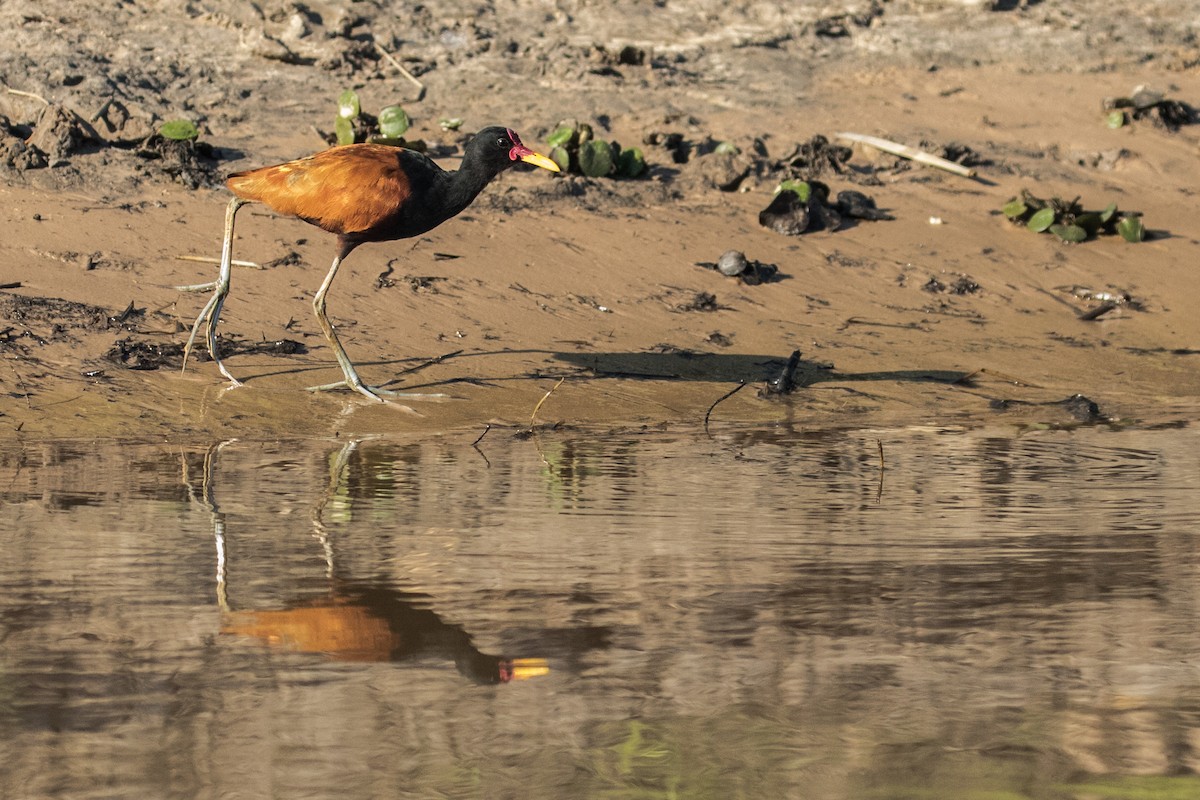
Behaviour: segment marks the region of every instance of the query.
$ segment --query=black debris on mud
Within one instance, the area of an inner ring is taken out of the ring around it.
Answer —
[[[684,299],[672,296],[675,292],[670,293],[662,298],[671,311],[683,313],[696,311],[707,312],[716,311],[723,308],[718,302],[716,296],[709,292],[700,291],[692,293]]]
[[[33,297],[0,293],[0,345],[11,345],[19,340],[26,343],[44,344],[55,341],[75,341],[71,332],[77,330],[95,331],[124,326],[136,314],[136,310],[113,316],[109,310],[95,306],[55,298]]]
[[[165,366],[178,367],[182,362],[183,345],[176,343],[156,343],[134,340],[130,336],[116,341],[103,357],[108,361],[132,370],[155,370]],[[202,360],[201,353],[197,352],[198,360]],[[202,356],[207,359],[207,352]]]
[[[844,217],[873,221],[895,219],[892,215],[878,208],[873,198],[856,190],[842,190],[837,195],[835,206]]]
[[[968,145],[955,142],[948,143],[940,146],[933,143],[922,141],[920,147],[938,153],[942,158],[969,168],[975,168],[983,166],[992,166],[994,161],[980,153]]]
[[[775,196],[767,207],[761,211],[758,218],[760,225],[782,235],[797,236],[812,230],[835,230],[841,225],[841,219],[834,209],[818,199],[815,190],[808,200],[802,200],[797,193],[789,191],[781,191]]]
[[[1124,122],[1139,121],[1148,118],[1155,126],[1171,132],[1177,131],[1180,127],[1200,122],[1200,111],[1184,102],[1166,98],[1162,93],[1139,86],[1128,97],[1106,98],[1103,103],[1104,110],[1111,112],[1115,111],[1124,112]]]
[[[747,258],[741,251],[731,250],[726,252],[715,262],[695,262],[697,266],[715,270],[726,276],[737,278],[740,283],[752,286],[772,282],[782,278],[776,265],[770,264]]]
[[[980,293],[982,289],[981,285],[968,275],[960,275],[949,284],[944,282],[936,276],[932,276],[921,288],[926,291],[934,294],[947,293],[955,295],[972,295]]]
[[[1082,422],[1093,422],[1104,421],[1108,419],[1106,415],[1102,414],[1099,405],[1084,395],[1077,394],[1060,401],[1060,405],[1074,418]]]
[[[161,343],[126,337],[116,341],[103,357],[108,361],[131,370],[156,370],[164,367],[177,369],[181,367],[184,347],[182,343],[171,342]],[[219,338],[218,347],[222,358],[238,355],[294,355],[308,353],[307,349],[302,343],[288,339],[269,341],[248,342]],[[206,349],[194,348],[190,357],[197,362],[211,361],[211,357]]]

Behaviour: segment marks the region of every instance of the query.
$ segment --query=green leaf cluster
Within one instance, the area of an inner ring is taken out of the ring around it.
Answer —
[[[1069,243],[1081,243],[1102,234],[1117,235],[1132,243],[1141,242],[1145,237],[1145,228],[1138,212],[1119,212],[1115,201],[1099,211],[1089,211],[1082,208],[1077,197],[1069,202],[1056,197],[1047,201],[1034,196],[1024,189],[1020,195],[1009,200],[1002,208],[1004,215],[1014,223],[1022,224],[1035,233],[1048,232]]]
[[[376,117],[364,111],[357,93],[347,88],[338,98],[338,111],[334,127],[335,142],[338,146],[366,142],[403,147],[420,151],[425,151],[425,143],[421,140],[405,140],[404,135],[411,127],[411,120],[406,111],[399,105],[391,105],[383,108]]]
[[[593,177],[636,178],[646,171],[646,163],[643,152],[638,147],[624,148],[617,142],[596,138],[593,128],[589,124],[565,121],[560,123],[546,139],[548,155],[563,171]]]

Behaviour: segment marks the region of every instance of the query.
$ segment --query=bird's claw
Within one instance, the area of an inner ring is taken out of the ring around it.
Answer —
[[[315,392],[321,392],[339,389],[350,389],[379,402],[387,402],[386,398],[399,398],[425,400],[434,400],[447,399],[449,395],[438,393],[419,393],[395,391],[375,386],[368,386],[362,383],[347,379],[331,383],[308,387],[306,391]]]
[[[386,402],[380,394],[392,394],[386,390],[369,387],[364,384],[346,379],[332,383],[308,387],[306,391],[315,392],[320,392],[329,391],[342,388],[347,388],[357,392],[370,399],[380,402]]]

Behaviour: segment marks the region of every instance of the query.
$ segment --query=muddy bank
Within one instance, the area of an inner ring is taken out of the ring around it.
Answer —
[[[534,422],[610,426],[701,423],[712,404],[743,381],[747,386],[710,411],[716,423],[806,421],[818,426],[943,422],[975,424],[1171,423],[1192,418],[1200,388],[1200,293],[1195,292],[1195,186],[1200,185],[1200,125],[1106,124],[1102,103],[1145,84],[1193,106],[1200,102],[1194,19],[1171,4],[1150,4],[1136,20],[1094,3],[1019,6],[893,3],[775,9],[695,1],[614,13],[579,4],[448,7],[402,19],[384,5],[278,4],[261,10],[221,2],[174,13],[134,2],[113,13],[82,4],[8,3],[0,14],[19,31],[19,47],[0,58],[1,93],[0,338],[3,436],[147,437],[320,435],[337,432],[481,429],[484,424],[527,425],[539,400],[563,377]],[[506,173],[465,214],[417,240],[363,247],[348,260],[330,297],[330,313],[367,381],[449,398],[378,407],[350,394],[310,395],[303,387],[336,379],[337,370],[308,303],[333,254],[330,236],[251,205],[241,215],[235,256],[266,268],[238,268],[221,327],[230,370],[247,384],[230,392],[207,360],[178,373],[180,346],[205,297],[173,288],[212,279],[215,266],[181,259],[219,254],[224,173],[321,149],[342,90],[352,86],[371,109],[402,102],[439,163],[454,169],[466,131],[497,120],[513,125],[538,149],[561,118],[586,121],[605,137],[644,149],[649,172],[637,180]],[[1140,214],[1150,235],[1137,245],[1107,235],[1073,245],[1007,222],[1000,208],[1023,189],[1101,209],[1111,202]],[[758,224],[779,180],[793,175],[868,194],[892,220],[852,219],[789,237]],[[838,165],[818,174],[803,145],[842,131],[879,135],[973,164],[977,177],[964,178],[855,145]],[[773,271],[758,284],[705,267],[733,248]],[[177,116],[197,122],[201,147],[178,147],[153,137],[159,123]],[[796,350],[800,354],[787,395],[766,391]],[[1063,402],[1077,394],[1094,401],[1095,415]],[[438,120],[463,117],[462,130],[444,130]]]

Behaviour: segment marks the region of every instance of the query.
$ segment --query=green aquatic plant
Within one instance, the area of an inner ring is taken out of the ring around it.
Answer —
[[[1127,242],[1136,243],[1142,241],[1145,237],[1145,229],[1139,217],[1131,216],[1127,216],[1122,218],[1116,225],[1116,230]]]
[[[400,139],[410,126],[410,120],[403,108],[397,105],[391,105],[381,110],[378,119],[380,138],[390,141]]]
[[[616,178],[637,178],[648,169],[644,154],[638,147],[624,148],[616,141],[607,141],[596,138],[594,129],[586,123],[567,120],[559,123],[545,139],[548,150],[548,156],[564,171],[595,178],[609,177]]]
[[[356,136],[354,122],[360,117],[361,109],[359,98],[353,90],[346,90],[338,97],[338,111],[335,123],[336,144],[345,145],[356,143]]]
[[[1082,208],[1079,196],[1068,202],[1056,197],[1047,201],[1032,195],[1026,190],[1022,190],[1019,196],[1012,198],[1002,206],[1001,211],[1008,219],[1017,224],[1024,224],[1027,229],[1036,233],[1049,232],[1064,242],[1077,244],[1103,234],[1118,235],[1130,242],[1141,242],[1145,237],[1145,229],[1138,212],[1120,213],[1115,201],[1100,211],[1087,211]]]
[[[606,177],[613,171],[614,163],[613,148],[609,142],[594,139],[587,142],[580,147],[578,155],[580,171],[587,177]]]
[[[383,108],[376,117],[363,110],[357,93],[349,89],[340,94],[337,101],[338,112],[335,120],[332,144],[345,145],[367,142],[403,147],[420,151],[425,151],[425,143],[421,140],[408,140],[403,137],[411,126],[411,118],[400,105],[390,105]]]
[[[636,178],[646,170],[646,164],[643,152],[637,147],[621,149],[617,159],[616,170],[619,177]]]
[[[158,132],[163,137],[170,140],[183,141],[193,140],[197,139],[199,135],[199,131],[196,125],[189,120],[180,118],[167,121],[161,125]]]
[[[795,194],[799,198],[800,202],[807,202],[811,196],[812,188],[808,182],[796,179],[785,179],[779,183],[775,190],[774,194],[777,195],[785,191],[789,191]]]
[[[579,138],[579,131],[574,125],[560,125],[547,137],[546,142],[549,148],[561,147],[568,148],[578,146]]]

